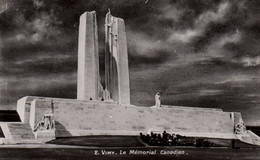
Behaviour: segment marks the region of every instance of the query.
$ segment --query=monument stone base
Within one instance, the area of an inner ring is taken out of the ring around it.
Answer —
[[[71,99],[67,99],[36,97],[28,97],[23,99],[23,105],[20,100],[17,107],[20,111],[18,115],[22,116],[26,115],[30,117],[22,117],[25,119],[30,119],[30,122],[18,124],[15,125],[15,129],[2,126],[3,132],[11,134],[4,137],[15,137],[17,133],[16,131],[23,129],[23,133],[32,133],[36,124],[39,124],[43,115],[51,110],[55,121],[54,129],[43,131],[38,131],[34,134],[35,138],[38,142],[44,143],[59,137],[87,136],[96,135],[126,135],[139,136],[140,132],[144,133],[144,134],[152,132],[162,133],[164,130],[171,134],[172,133],[178,134],[189,137],[199,137],[221,139],[231,140],[234,139],[250,144],[259,145],[260,139],[256,134],[248,130],[243,133],[243,137],[235,133],[235,127],[237,123],[242,121],[241,113],[235,112],[224,112],[220,109],[175,106],[149,107],[139,107],[132,105],[121,105],[116,102],[106,101],[88,101]],[[26,130],[23,126],[27,126]]]
[[[34,133],[36,139],[40,142],[44,143],[50,141],[54,139],[56,139],[55,132],[55,130],[47,130],[45,131],[38,131]]]
[[[145,134],[153,132],[162,133],[164,130],[171,134],[174,133],[189,137],[200,137],[214,139],[236,140],[253,145],[260,145],[260,138],[255,134],[249,130],[244,130],[245,127],[237,128],[238,124],[243,122],[241,114],[237,112],[225,112],[220,109],[212,108],[185,107],[181,106],[170,106],[162,105],[162,107],[139,107],[132,105],[124,105],[111,101],[105,101],[66,99],[42,97],[26,97],[18,101],[17,108],[20,118],[25,120],[22,122],[17,122],[13,123],[9,122],[0,124],[4,134],[4,138],[0,139],[3,144],[32,143],[45,143],[59,137],[88,136],[94,135],[133,136],[139,136],[140,132]],[[53,119],[45,121],[44,117],[51,114]],[[35,130],[40,123],[43,129]]]

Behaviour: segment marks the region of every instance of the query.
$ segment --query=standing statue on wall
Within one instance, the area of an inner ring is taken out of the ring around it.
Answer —
[[[34,132],[39,131],[51,130],[55,128],[54,125],[55,125],[54,118],[54,114],[52,113],[47,113],[46,115],[45,113],[41,121],[37,123],[36,127],[34,128]]]
[[[160,94],[158,91],[155,96],[155,106],[157,107],[161,107],[161,103]]]

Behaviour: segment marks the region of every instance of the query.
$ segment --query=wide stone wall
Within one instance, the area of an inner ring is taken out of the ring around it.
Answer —
[[[229,113],[220,111],[183,109],[167,108],[149,108],[145,107],[123,106],[110,104],[80,103],[75,103],[53,102],[54,108],[55,118],[57,122],[73,134],[73,131],[81,130],[88,134],[138,134],[142,132],[146,133],[150,131],[161,131],[165,130],[169,132],[183,132],[206,133],[217,133],[232,134],[234,130],[234,123]]]
[[[112,102],[82,101],[74,100],[47,99],[35,99],[32,104],[31,119],[30,118],[31,125],[36,124],[42,117],[45,107],[47,113],[51,109],[54,113],[56,133],[56,137],[78,136],[83,135],[139,135],[140,132],[147,133],[153,131],[161,132],[165,130],[170,133],[180,133],[184,135],[193,136],[218,137],[219,138],[234,138],[234,114],[229,112],[224,112],[221,110],[186,107],[169,107],[165,106],[161,108],[143,107],[139,107],[128,105],[122,105]]]

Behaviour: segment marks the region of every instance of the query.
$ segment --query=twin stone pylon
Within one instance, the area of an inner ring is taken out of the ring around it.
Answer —
[[[77,91],[77,99],[85,100],[89,100],[92,99],[97,100],[99,96],[99,67],[98,46],[97,26],[96,19],[96,15],[94,11],[92,12],[86,12],[80,16],[79,36],[78,51],[78,70]]]
[[[105,54],[105,85],[104,90],[100,82],[99,67],[99,58],[97,29],[96,12],[92,11],[93,12],[86,12],[80,16],[79,34],[78,55],[78,71],[77,94],[77,99],[84,100],[102,100],[100,99],[109,100],[113,100],[122,104],[130,104],[130,95],[129,78],[128,59],[126,37],[125,27],[124,20],[113,16],[108,12],[106,16],[105,23],[105,43],[106,47]]]

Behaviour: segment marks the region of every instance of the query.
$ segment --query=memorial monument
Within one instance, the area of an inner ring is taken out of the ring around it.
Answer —
[[[78,51],[78,64],[77,95],[77,99],[82,100],[91,100],[89,99],[98,100],[99,98],[100,87],[99,64],[99,58],[98,43],[97,28],[96,15],[95,11],[91,12],[86,12],[80,16],[79,36]]]
[[[113,100],[118,102],[121,104],[130,104],[129,72],[128,67],[128,59],[126,37],[124,21],[123,19],[114,17],[108,12],[106,16],[105,23],[105,43],[106,47],[105,54],[105,90],[101,85],[99,71],[99,60],[97,28],[96,15],[95,11],[90,12],[86,12],[81,15],[80,20],[79,32],[78,55],[78,72],[77,95],[77,99],[82,100],[98,100],[102,99],[107,100]]]
[[[2,129],[5,137],[0,139],[0,143],[5,144],[30,143],[45,143],[57,137],[64,137],[92,135],[130,135],[139,136],[139,133],[162,132],[165,130],[169,133],[174,133],[189,137],[201,137],[215,139],[236,140],[253,145],[260,145],[260,138],[255,134],[246,128],[240,113],[236,112],[225,112],[220,109],[214,108],[205,108],[161,105],[159,92],[155,97],[156,107],[139,107],[130,104],[129,73],[125,25],[123,19],[112,16],[110,12],[107,13],[105,21],[105,42],[106,46],[105,61],[105,86],[101,86],[99,71],[99,58],[96,13],[93,11],[82,14],[80,18],[78,53],[78,70],[77,99],[68,99],[27,96],[17,101],[17,111],[21,119],[21,123],[11,123],[13,122],[0,123]]]
[[[109,11],[106,16],[105,23],[105,41],[106,45],[105,58],[105,86],[106,84],[105,91],[109,95],[105,97],[111,98],[116,101],[117,101],[122,104],[130,104],[130,93],[129,80],[128,59],[126,37],[126,36],[124,20],[120,18],[113,17]]]

